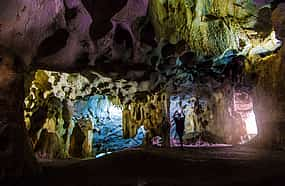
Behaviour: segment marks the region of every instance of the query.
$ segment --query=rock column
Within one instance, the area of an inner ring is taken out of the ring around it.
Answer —
[[[28,137],[24,122],[24,112],[23,108],[24,100],[24,94],[23,63],[8,50],[0,46],[0,117],[0,178],[9,178],[13,177],[13,180],[8,180],[16,183],[21,178],[33,175],[38,172],[36,161],[33,155],[31,144]]]

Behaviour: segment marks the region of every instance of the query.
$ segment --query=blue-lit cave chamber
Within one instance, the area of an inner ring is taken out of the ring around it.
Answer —
[[[110,97],[102,95],[95,95],[84,98],[86,99],[77,100],[74,105],[75,110],[72,119],[76,126],[75,130],[80,131],[85,128],[89,128],[88,134],[87,138],[92,139],[89,142],[88,146],[92,147],[92,156],[99,157],[105,154],[108,154],[114,151],[122,150],[128,148],[141,146],[143,141],[144,135],[144,128],[142,127],[138,128],[135,136],[131,138],[123,138],[123,109],[121,105],[117,104]],[[71,136],[71,144],[75,142],[78,134],[74,130]],[[74,146],[76,147],[81,145],[79,144]],[[79,150],[79,154],[83,150]]]
[[[113,87],[113,91],[117,91],[116,85],[121,88],[122,82],[112,83],[111,79],[97,78],[90,80],[83,75],[79,74],[72,74],[48,71],[44,70],[37,70],[25,84],[27,88],[25,103],[25,121],[28,132],[33,148],[38,159],[55,159],[100,157],[118,151],[142,146],[146,131],[142,123],[142,116],[138,116],[134,110],[137,107],[135,103],[122,103],[118,96],[111,95],[110,86]],[[104,96],[102,90],[107,89]]]

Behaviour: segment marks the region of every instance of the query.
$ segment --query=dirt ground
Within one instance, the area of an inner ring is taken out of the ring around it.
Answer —
[[[215,185],[220,186],[228,185],[251,186],[259,185],[270,186],[280,186],[285,185],[285,150],[267,150],[243,146],[237,147],[199,148],[186,148],[183,150],[176,148],[167,149],[163,148],[135,149],[131,149],[111,154],[97,159],[79,160],[67,160],[47,161],[41,162],[42,168],[42,174],[32,180],[35,182],[22,182],[23,185],[64,186],[86,186],[109,185],[136,185],[140,186],[161,185],[195,185],[211,186]]]

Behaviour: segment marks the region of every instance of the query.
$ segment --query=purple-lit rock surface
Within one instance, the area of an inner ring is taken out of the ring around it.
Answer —
[[[193,139],[193,132],[198,132],[198,138],[203,134],[210,136],[207,140],[213,142],[217,139],[230,144],[244,143],[252,135],[246,132],[254,114],[257,127],[251,130],[259,134],[250,143],[263,146],[284,145],[285,117],[284,51],[285,5],[280,1],[252,0],[248,1],[228,0],[207,1],[162,0],[50,0],[46,1],[34,0],[0,1],[0,106],[1,110],[0,127],[0,148],[1,174],[19,176],[28,175],[39,171],[34,156],[51,158],[90,157],[93,137],[104,140],[105,135],[95,135],[95,115],[87,120],[74,122],[76,100],[83,100],[95,95],[107,95],[111,103],[122,109],[122,119],[119,132],[126,141],[138,135],[138,129],[143,127],[145,131],[143,144],[148,147],[154,139],[162,139],[161,146],[170,146],[171,131],[175,130],[171,116],[179,107],[171,105],[171,97],[178,96],[182,98],[184,111],[193,109],[191,100],[197,99],[207,103],[200,112],[188,112],[185,139]],[[108,127],[102,126],[102,131],[111,126],[112,130],[116,128],[112,123],[104,122]],[[7,159],[12,163],[7,165]],[[180,100],[173,100],[177,104]]]

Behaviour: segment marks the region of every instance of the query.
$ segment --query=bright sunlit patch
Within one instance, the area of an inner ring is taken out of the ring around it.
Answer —
[[[117,106],[111,105],[109,109],[110,115],[120,117],[122,116],[122,109],[121,108]]]
[[[258,134],[257,123],[256,125],[256,120],[253,108],[253,101],[250,95],[247,93],[243,91],[236,91],[234,94],[234,111],[240,115],[242,122],[240,127],[243,128],[244,128],[245,133],[241,134],[241,141],[240,143],[242,144],[247,142],[253,138]]]
[[[255,115],[253,111],[252,109],[250,112],[245,115],[248,117],[244,118],[245,120],[247,134],[252,135],[257,135],[258,133],[257,128]]]
[[[106,155],[108,155],[112,153],[113,152],[105,152],[107,153],[102,153],[98,154],[94,157],[99,158],[100,158]]]
[[[256,41],[251,44],[252,48],[249,53],[249,55],[261,54],[264,53],[273,52],[277,50],[282,45],[282,41],[278,40],[276,37],[275,31],[272,31],[270,35],[265,39],[262,41]]]

